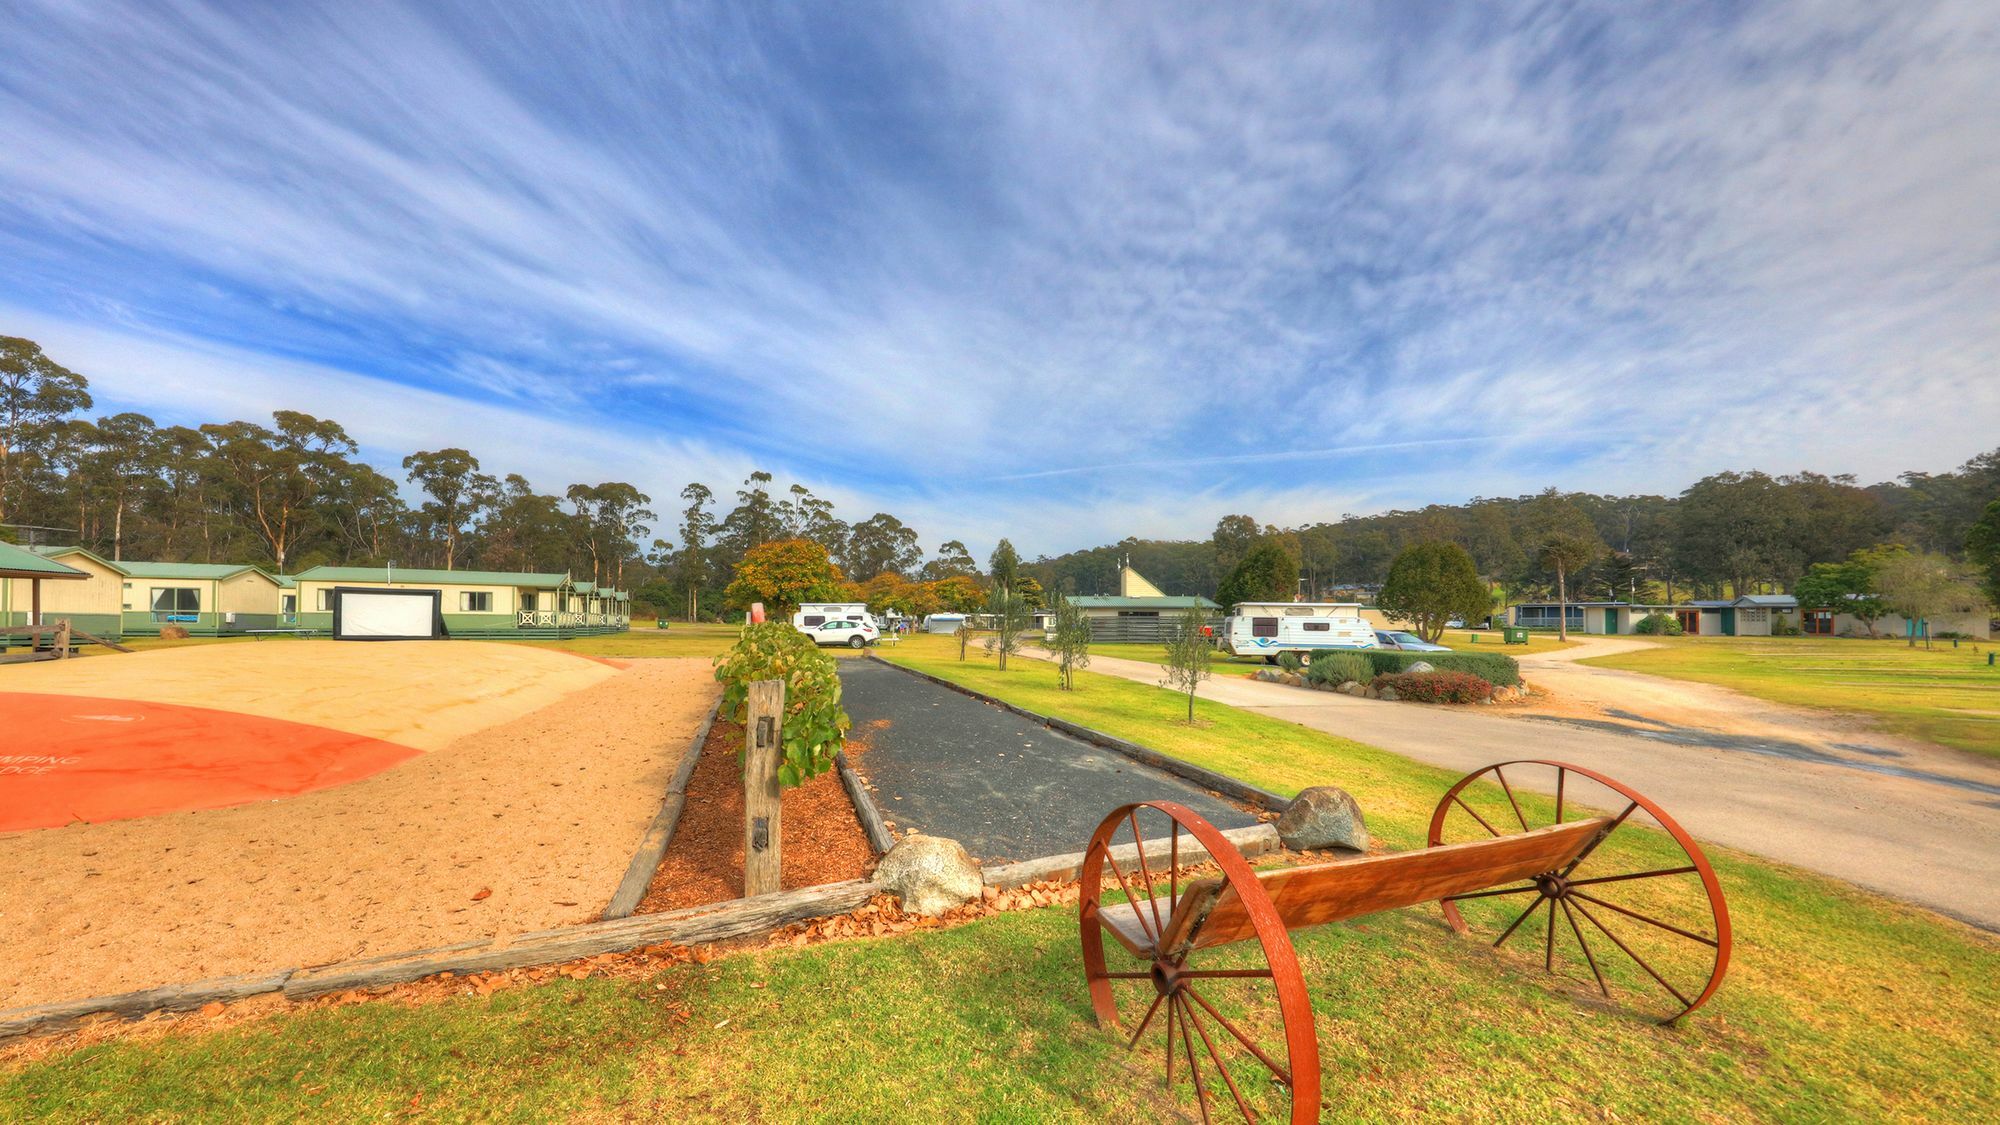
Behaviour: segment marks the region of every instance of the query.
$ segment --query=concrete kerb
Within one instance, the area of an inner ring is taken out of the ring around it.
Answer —
[[[685,792],[711,729],[721,711],[720,701],[695,732],[683,759],[670,780],[660,809],[642,839],[636,852],[602,916],[604,921],[630,916],[640,904],[670,844],[685,804]]]
[[[871,652],[867,657],[905,673],[1001,708],[1090,744],[1114,751],[1150,767],[1183,778],[1211,791],[1274,813],[1280,813],[1291,803],[1289,798],[1229,776],[1172,757],[1147,747],[1059,718],[1038,713],[937,676],[884,659]]]

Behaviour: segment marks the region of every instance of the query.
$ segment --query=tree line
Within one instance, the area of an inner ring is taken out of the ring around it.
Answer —
[[[1308,597],[1372,593],[1388,578],[1392,562],[1412,544],[1457,543],[1471,555],[1477,574],[1513,599],[1556,596],[1560,585],[1572,596],[1665,602],[1735,593],[1791,591],[1817,565],[1843,563],[1856,553],[1891,544],[1988,568],[1980,528],[2000,494],[2000,447],[1944,474],[1905,473],[1895,482],[1864,485],[1849,476],[1731,471],[1705,477],[1675,496],[1545,492],[1524,497],[1486,498],[1280,528],[1240,514],[1223,517],[1206,540],[1128,540],[1036,560],[1026,567],[1053,593],[1099,593],[1115,589],[1117,568],[1125,559],[1169,594],[1239,594],[1229,581],[1259,544],[1275,544],[1290,559]],[[1280,583],[1266,575],[1261,589]]]

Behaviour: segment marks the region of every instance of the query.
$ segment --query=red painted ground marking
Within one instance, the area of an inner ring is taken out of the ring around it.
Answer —
[[[420,751],[387,741],[311,725],[211,709],[117,699],[0,692],[0,832],[62,826],[77,820],[96,822],[226,806],[283,797],[355,781],[417,756]]]

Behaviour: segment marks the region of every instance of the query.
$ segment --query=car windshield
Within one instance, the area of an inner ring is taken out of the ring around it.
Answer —
[[[1418,644],[1425,643],[1420,638],[1405,632],[1397,632],[1390,635],[1397,642],[1403,644]]]

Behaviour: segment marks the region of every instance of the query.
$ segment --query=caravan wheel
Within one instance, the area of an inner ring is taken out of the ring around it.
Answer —
[[[1277,665],[1279,662],[1279,656],[1275,654],[1269,654],[1264,657],[1265,661],[1268,665]]]

